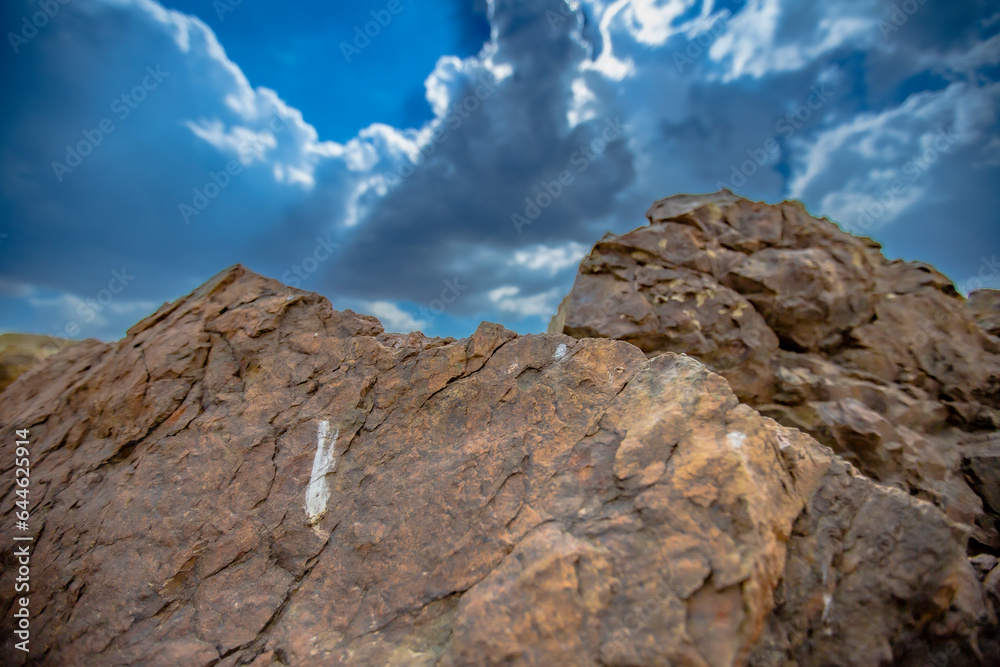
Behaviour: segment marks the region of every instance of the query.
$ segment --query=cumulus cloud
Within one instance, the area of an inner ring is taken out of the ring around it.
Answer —
[[[859,115],[840,125],[832,127],[801,143],[796,175],[789,185],[791,197],[818,202],[819,209],[852,231],[863,233],[875,231],[897,220],[926,198],[928,189],[933,188],[935,170],[955,168],[953,157],[962,147],[978,144],[996,122],[996,102],[1000,97],[1000,84],[978,87],[957,81],[941,91],[916,93],[899,105],[877,113]]]
[[[552,276],[567,268],[577,266],[589,250],[588,246],[574,242],[559,246],[548,246],[542,243],[524,250],[515,251],[510,263],[515,266],[521,266],[533,271],[545,270]]]
[[[502,286],[489,291],[489,298],[501,312],[511,313],[520,318],[535,317],[551,317],[563,295],[558,289],[553,289],[546,292],[529,296],[519,296],[521,289],[515,286]]]
[[[388,331],[407,333],[420,330],[428,325],[427,320],[417,319],[394,303],[386,301],[361,302],[365,313],[373,315],[379,319]]]
[[[147,305],[174,298],[237,261],[277,278],[329,246],[299,282],[330,297],[335,306],[362,304],[392,329],[463,335],[468,331],[432,330],[458,317],[516,323],[524,330],[541,330],[572,283],[575,266],[602,233],[635,228],[652,200],[675,193],[712,191],[721,183],[759,200],[801,197],[812,211],[853,225],[889,192],[894,200],[862,230],[883,239],[890,253],[932,261],[957,278],[977,274],[982,246],[996,247],[998,152],[997,18],[977,3],[911,3],[919,8],[898,16],[877,0],[807,4],[783,0],[751,0],[747,3],[634,0],[494,0],[489,3],[491,39],[475,57],[442,56],[424,84],[433,119],[415,128],[373,123],[345,142],[328,141],[277,91],[253,86],[204,22],[147,0],[83,0],[68,4],[10,68],[19,103],[3,112],[2,216],[13,223],[0,247],[0,304],[23,321],[56,334],[67,313],[106,287],[108,272],[127,263],[137,277],[84,335],[125,329]],[[51,164],[88,151],[60,180]],[[154,88],[146,77],[149,67],[166,73]],[[11,2],[15,17],[34,6],[26,0]],[[957,220],[964,233],[939,223],[945,218]]]

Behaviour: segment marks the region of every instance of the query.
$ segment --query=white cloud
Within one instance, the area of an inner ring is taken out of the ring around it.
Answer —
[[[948,163],[948,157],[961,147],[973,144],[990,145],[988,133],[995,120],[995,105],[1000,96],[1000,83],[978,88],[959,81],[940,91],[922,92],[911,96],[898,106],[875,113],[863,114],[797,142],[797,156],[789,186],[789,196],[819,203],[818,212],[850,227],[856,219],[865,218],[863,211],[871,205],[878,214],[865,227],[870,232],[891,223],[927,196],[927,172]],[[884,212],[872,203],[881,200],[886,207]]]
[[[152,313],[160,306],[161,302],[146,300],[126,300],[105,290],[87,298],[66,292],[55,292],[32,289],[33,295],[27,298],[27,302],[35,309],[39,321],[43,324],[44,332],[61,337],[87,338],[92,337],[104,340],[115,340],[125,333],[119,325],[124,322],[128,327]]]
[[[933,147],[937,130],[953,126],[968,153],[964,165],[948,156],[913,183],[881,224],[943,196],[938,181],[949,171],[969,181],[997,165],[996,105],[1000,91],[978,67],[1000,61],[1000,35],[970,43],[943,37],[940,45],[920,45],[922,21],[939,9],[930,4],[889,42],[880,37],[876,23],[888,9],[874,0],[804,4],[781,0],[754,0],[720,27],[718,3],[687,0],[582,0],[591,23],[552,29],[531,3],[490,3],[490,11],[514,12],[493,24],[493,42],[472,58],[441,57],[424,83],[434,117],[419,127],[398,128],[376,123],[344,142],[321,141],[316,129],[273,90],[253,87],[204,22],[146,0],[107,0],[65,7],[80,20],[54,22],[32,47],[52,44],[50,58],[90,66],[74,76],[100,84],[58,102],[66,109],[100,109],[135,73],[107,74],[119,63],[163,63],[171,90],[136,112],[113,138],[124,151],[145,143],[121,137],[165,137],[169,160],[150,153],[125,158],[101,173],[92,164],[112,157],[107,149],[72,175],[73,187],[54,189],[49,162],[95,118],[76,119],[67,127],[40,125],[44,119],[17,118],[9,137],[34,136],[0,154],[5,193],[43,239],[49,264],[43,269],[5,270],[4,277],[25,276],[23,285],[60,283],[93,294],[93,268],[127,257],[146,264],[149,281],[171,296],[236,260],[274,276],[312,251],[316,236],[337,232],[350,252],[318,269],[309,288],[333,293],[347,283],[334,277],[336,269],[364,270],[381,256],[387,265],[343,299],[366,299],[392,294],[402,301],[366,301],[364,306],[396,330],[411,330],[428,324],[397,305],[429,302],[441,288],[439,278],[427,279],[429,265],[470,287],[453,316],[550,316],[564,291],[549,278],[577,264],[588,248],[565,239],[596,239],[606,228],[618,232],[637,227],[649,202],[678,191],[708,191],[772,137],[782,142],[738,191],[758,199],[802,198],[811,209],[845,222],[900,176],[909,160]],[[619,114],[627,131],[624,143],[601,154],[531,229],[522,247],[508,221],[541,178],[549,181],[565,167],[589,128]],[[176,207],[249,144],[243,172],[182,235]],[[837,94],[786,142],[774,123],[805,102],[811,86],[832,72]],[[445,120],[465,90],[486,72],[502,85],[457,129]],[[114,246],[96,257],[47,239],[74,238],[72,225],[98,225]],[[929,71],[952,85],[885,104]],[[116,29],[134,36],[97,49],[86,36]],[[399,167],[427,160],[422,175],[399,187]],[[24,108],[45,108],[53,102],[26,89]],[[670,56],[694,44],[692,60],[682,70]],[[865,56],[861,75],[841,58],[843,52]],[[24,299],[29,294],[10,280],[0,290]],[[170,257],[191,256],[181,280]],[[79,90],[59,79],[46,82],[51,90]],[[436,129],[448,131],[448,142],[433,142]],[[93,31],[70,30],[69,25],[88,25]]]
[[[516,251],[509,263],[514,266],[521,266],[533,271],[546,270],[553,275],[566,268],[577,265],[588,252],[588,247],[582,244],[574,242],[570,242],[561,246],[549,246],[540,244],[524,250]]]
[[[558,303],[563,295],[559,287],[548,291],[530,296],[522,297],[517,296],[520,292],[520,288],[515,286],[502,286],[489,292],[489,298],[500,311],[512,313],[517,317],[550,316],[555,314]]]
[[[732,20],[727,31],[712,44],[710,54],[715,61],[729,65],[723,76],[723,81],[731,81],[744,76],[760,78],[782,72],[799,70],[828,52],[852,42],[859,46],[872,45],[878,36],[876,25],[881,5],[873,0],[862,0],[846,3],[817,3],[805,4],[784,0],[751,0]]]
[[[515,295],[519,293],[519,288],[515,286],[502,286],[491,290],[488,294],[489,298],[492,302],[496,303],[502,300]]]
[[[424,329],[429,323],[425,320],[417,319],[394,303],[387,301],[371,301],[362,303],[363,312],[373,315],[381,321],[387,330],[392,332],[407,333]]]
[[[613,23],[620,18],[619,14],[630,5],[631,0],[617,0],[609,7],[600,14],[599,30],[603,43],[603,50],[595,60],[586,60],[581,67],[582,71],[594,71],[613,81],[620,81],[635,74],[635,63],[629,58],[619,58],[615,55],[612,37]],[[616,26],[618,33],[627,33],[627,28]]]
[[[670,36],[679,32],[674,23],[696,3],[691,0],[631,0],[625,11],[624,18],[630,33],[637,42],[651,46],[662,46]]]
[[[221,121],[217,119],[212,121],[202,121],[198,123],[189,121],[185,124],[197,136],[219,150],[238,158],[243,165],[248,165],[254,162],[262,162],[266,160],[268,152],[278,146],[274,135],[269,129],[257,132],[245,127],[237,126],[226,129]]]

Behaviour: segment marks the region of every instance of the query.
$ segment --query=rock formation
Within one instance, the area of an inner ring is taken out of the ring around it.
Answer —
[[[621,236],[606,235],[582,263],[573,290],[561,306],[549,329],[577,337],[614,338],[631,342],[651,356],[671,351],[691,354],[726,378],[739,398],[784,425],[800,428],[831,448],[875,480],[936,504],[954,521],[973,527],[971,553],[1000,553],[1000,340],[984,329],[995,325],[996,293],[985,289],[966,304],[947,278],[924,263],[887,260],[874,240],[854,237],[827,220],[812,217],[795,201],[772,205],[749,201],[724,190],[711,195],[673,197],[656,202],[646,215],[650,224]]]
[[[70,345],[72,341],[47,336],[27,334],[10,334],[0,334],[0,393],[22,374],[39,364],[50,356]]]
[[[1000,290],[986,289],[977,289],[970,294],[966,302],[967,309],[972,318],[985,330],[994,336],[1000,336]]]
[[[13,428],[31,430],[31,663],[45,665],[584,665],[884,664],[988,664],[995,655],[993,601],[979,579],[998,574],[995,559],[966,560],[968,529],[922,499],[876,484],[806,434],[778,424],[739,402],[724,380],[693,358],[669,352],[650,359],[629,343],[552,334],[521,336],[487,323],[465,341],[386,333],[373,317],[334,311],[326,300],[234,267],[136,325],[117,343],[84,342],[65,350],[0,394],[3,526],[13,526]],[[0,542],[0,589],[10,591],[17,571],[10,541]],[[4,664],[24,663],[5,624]],[[803,341],[830,344],[831,333],[813,324]],[[742,303],[728,294],[714,301],[716,312]],[[746,340],[737,320],[729,329],[732,341]],[[0,610],[9,625],[12,600],[4,595]]]

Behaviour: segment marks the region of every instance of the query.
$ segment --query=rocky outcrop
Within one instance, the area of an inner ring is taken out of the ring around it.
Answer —
[[[602,337],[630,341],[651,356],[671,351],[693,355],[727,379],[739,398],[784,425],[800,428],[836,451],[874,479],[936,504],[956,521],[975,527],[973,550],[1000,551],[999,515],[989,510],[1000,479],[994,474],[969,479],[963,470],[985,468],[966,457],[994,451],[1000,420],[1000,341],[978,326],[950,281],[927,264],[885,260],[876,242],[844,233],[833,223],[810,216],[799,203],[787,202],[771,206],[722,191],[711,195],[673,197],[656,202],[647,214],[650,224],[621,236],[606,235],[582,263],[573,289],[549,329],[578,337]]]
[[[966,302],[966,307],[971,317],[985,330],[993,336],[1000,336],[1000,290],[986,289],[978,289],[970,293]]]
[[[580,340],[557,334],[521,336],[487,323],[465,341],[386,333],[375,318],[333,310],[326,300],[234,267],[135,326],[116,344],[85,342],[67,349],[0,395],[1,426],[31,430],[31,661],[43,665],[659,665],[818,664],[875,665],[888,660],[921,664],[943,650],[955,665],[989,660],[990,600],[979,581],[990,562],[969,563],[964,554],[968,530],[925,501],[876,484],[808,436],[761,416],[738,401],[723,379],[689,356],[669,353],[649,359],[635,346],[612,340]],[[4,526],[13,525],[12,438],[0,442]],[[0,588],[10,591],[16,572],[11,542],[3,540]],[[6,665],[25,661],[5,630],[3,652]],[[12,600],[4,595],[0,610],[9,624]]]
[[[0,335],[0,393],[20,376],[49,357],[70,345],[72,341],[41,335],[9,333]]]

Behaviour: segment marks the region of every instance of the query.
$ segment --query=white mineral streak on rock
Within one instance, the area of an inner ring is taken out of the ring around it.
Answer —
[[[315,524],[321,520],[325,514],[330,491],[326,476],[334,471],[336,463],[334,456],[334,450],[339,434],[339,428],[334,434],[328,445],[330,430],[330,421],[322,420],[318,426],[317,447],[310,479],[306,490],[305,507],[311,524]]]

